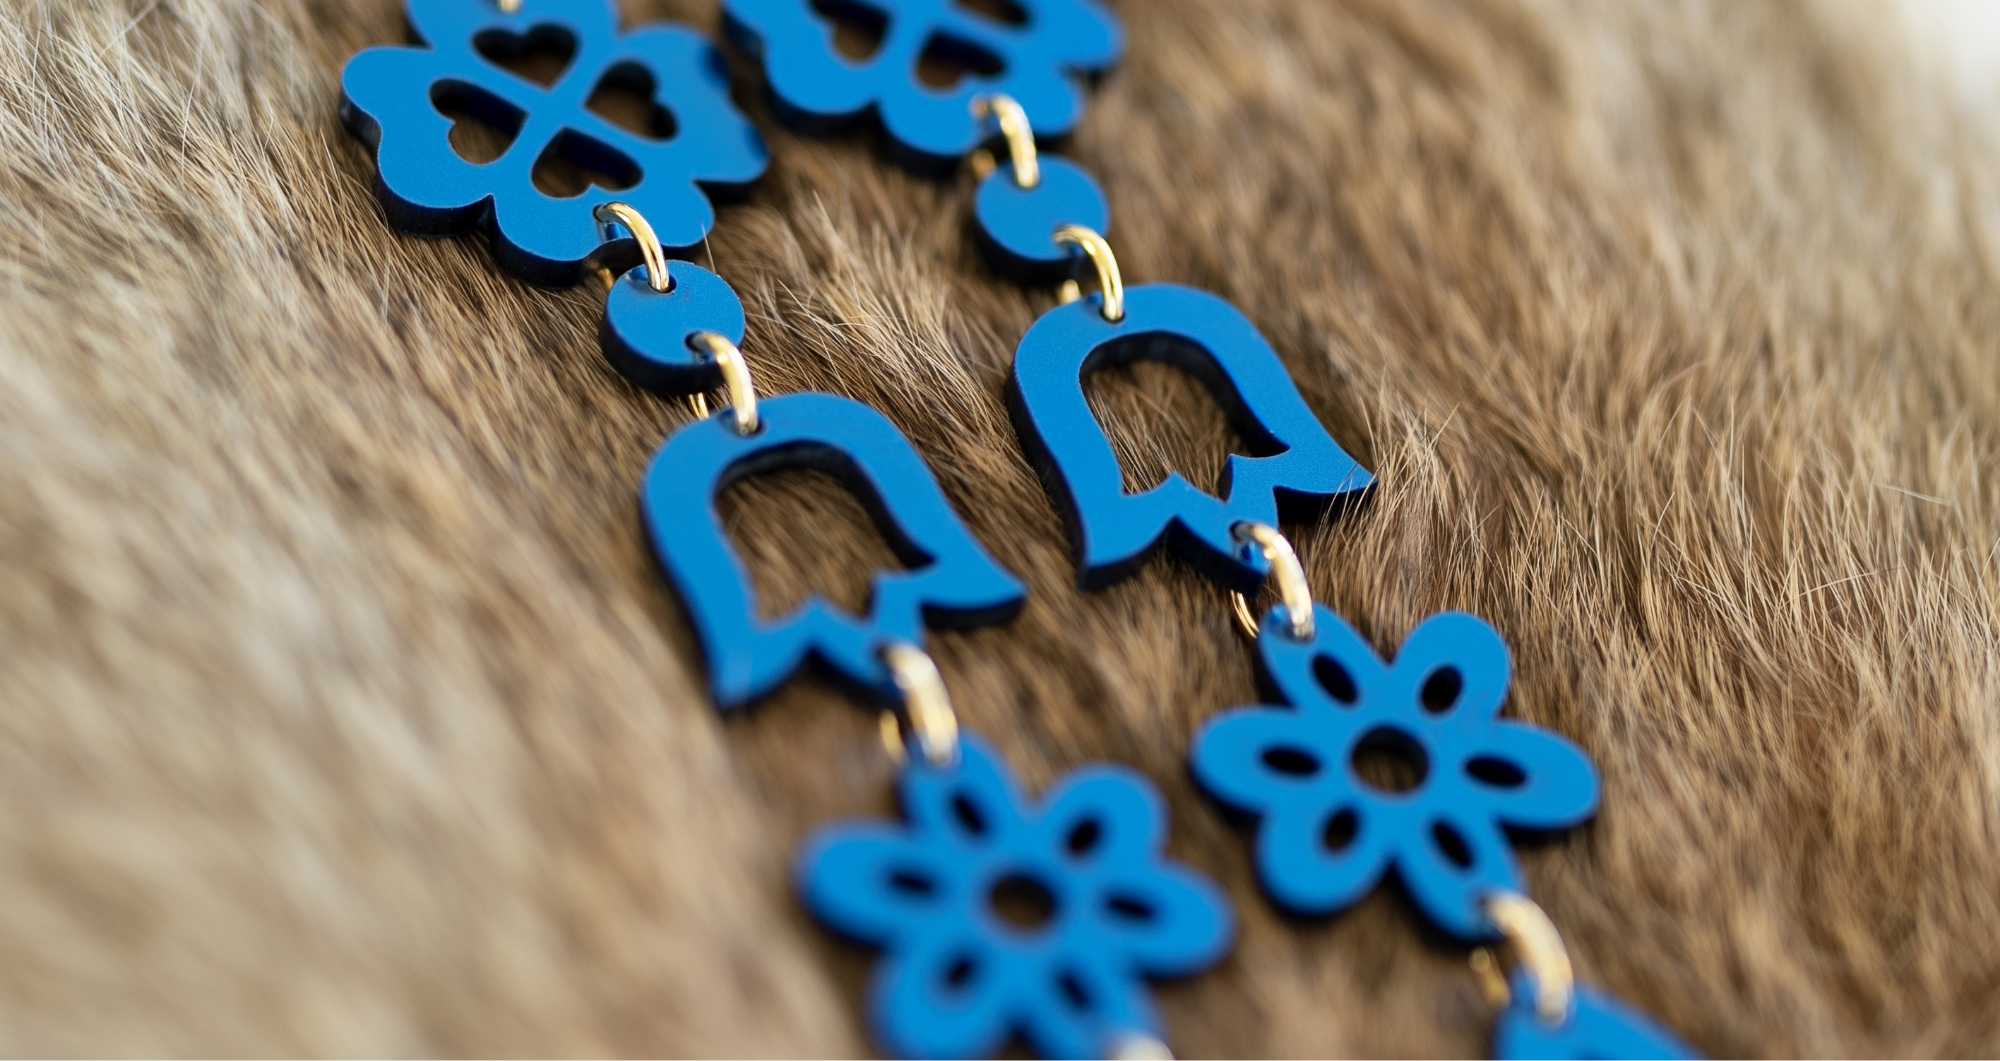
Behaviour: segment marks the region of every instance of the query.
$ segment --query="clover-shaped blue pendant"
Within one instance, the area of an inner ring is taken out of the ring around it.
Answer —
[[[1038,138],[1067,135],[1081,117],[1084,98],[1074,76],[1104,70],[1116,60],[1123,46],[1119,23],[1094,0],[1008,0],[1016,18],[998,19],[957,0],[724,0],[726,32],[740,48],[763,59],[775,111],[789,125],[817,135],[836,132],[874,108],[904,163],[923,169],[948,169],[989,135],[971,110],[972,99],[986,93],[1006,93],[1022,105]],[[835,26],[821,11],[878,29],[881,42],[865,60],[849,59],[835,47]],[[950,88],[933,88],[919,79],[919,62],[927,53],[961,64],[972,72]]]
[[[1053,308],[1034,324],[1019,343],[1006,393],[1017,434],[1070,530],[1079,557],[1081,585],[1095,589],[1135,572],[1163,540],[1198,570],[1235,590],[1253,592],[1269,567],[1258,550],[1242,550],[1232,532],[1240,521],[1278,524],[1280,502],[1325,501],[1359,496],[1375,479],[1332,440],[1305,402],[1276,354],[1251,322],[1231,304],[1213,294],[1167,283],[1128,288],[1123,319],[1106,322],[1098,295]],[[1175,472],[1144,493],[1126,494],[1118,458],[1085,399],[1082,377],[1091,370],[1138,360],[1162,361],[1184,369],[1207,384],[1237,432],[1258,455],[1231,455],[1220,483],[1226,498],[1214,498]]]
[[[925,463],[896,426],[866,404],[834,395],[804,392],[759,400],[759,427],[748,436],[738,433],[731,410],[682,427],[663,444],[647,472],[640,503],[656,554],[682,598],[707,656],[712,694],[721,708],[737,707],[771,690],[811,657],[852,681],[890,694],[894,688],[879,652],[889,642],[923,643],[924,624],[968,626],[1007,619],[1019,609],[1024,587],[993,560],[960,522]],[[759,618],[745,565],[730,543],[713,501],[719,492],[743,477],[790,466],[821,470],[843,481],[865,505],[892,548],[910,569],[878,572],[873,581],[869,614],[855,617],[815,595],[778,621]]]
[[[1412,631],[1390,664],[1333,611],[1316,606],[1314,639],[1294,641],[1281,608],[1267,614],[1258,642],[1264,673],[1288,707],[1245,707],[1226,712],[1203,726],[1190,755],[1195,778],[1219,801],[1260,817],[1255,853],[1261,881],[1276,902],[1301,913],[1322,914],[1345,908],[1366,895],[1392,866],[1417,905],[1442,928],[1461,938],[1484,941],[1497,935],[1480,902],[1489,891],[1523,891],[1521,874],[1502,826],[1549,830],[1574,825],[1594,814],[1600,789],[1595,769],[1583,752],[1564,738],[1530,725],[1497,717],[1511,677],[1509,650],[1490,625],[1463,612],[1434,615]]]
[[[1532,982],[1521,972],[1512,977],[1512,1001],[1501,1014],[1495,1030],[1492,1053],[1496,1061],[1615,1059],[1634,1061],[1642,1059],[1695,1059],[1701,1056],[1697,1051],[1635,1010],[1613,998],[1579,985],[1574,992],[1570,1016],[1559,1025],[1544,1025],[1536,1012]]]
[[[1234,924],[1228,902],[1208,880],[1162,858],[1164,814],[1159,795],[1145,779],[1123,767],[1093,766],[1070,774],[1036,806],[1028,804],[997,754],[969,736],[954,767],[913,763],[901,777],[900,796],[909,824],[851,823],[824,829],[801,853],[798,882],[813,913],[835,930],[886,951],[870,987],[873,1023],[884,1047],[911,1058],[990,1056],[1018,1032],[1046,1057],[1102,1057],[1124,1035],[1159,1035],[1158,1021],[1141,977],[1189,975],[1218,961],[1230,945]]]
[[[505,14],[489,0],[409,0],[407,15],[419,47],[375,47],[354,55],[343,72],[343,117],[352,134],[376,150],[379,196],[393,226],[421,235],[454,235],[482,226],[491,231],[496,262],[523,281],[549,286],[569,285],[601,255],[595,208],[616,198],[643,213],[665,245],[682,249],[699,243],[715,219],[704,187],[728,191],[746,185],[761,175],[769,158],[763,140],[729,101],[727,62],[702,36],[685,27],[661,25],[620,33],[612,0],[523,0],[517,13]],[[481,164],[466,160],[451,145],[448,111],[472,115],[512,137],[498,157]],[[572,53],[560,77],[547,86],[503,68],[494,60],[544,42]],[[650,127],[636,132],[592,109],[593,95],[611,86],[638,90],[654,105]],[[595,171],[616,189],[595,184],[565,199],[543,192],[535,183],[536,166],[557,158]]]

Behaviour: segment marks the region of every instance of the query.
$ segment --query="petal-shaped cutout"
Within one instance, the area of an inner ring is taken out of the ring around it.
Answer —
[[[1275,901],[1294,912],[1318,915],[1342,910],[1370,893],[1389,866],[1393,836],[1376,819],[1377,805],[1359,801],[1335,806],[1293,806],[1275,810],[1261,823],[1255,851],[1261,882]],[[1339,850],[1330,850],[1325,840],[1328,829],[1343,812],[1353,813],[1354,832]]]
[[[1396,652],[1392,668],[1413,696],[1421,697],[1430,679],[1446,668],[1458,673],[1458,687],[1448,704],[1424,706],[1427,713],[1471,720],[1490,718],[1498,712],[1505,698],[1511,676],[1511,655],[1499,634],[1486,621],[1462,612],[1446,612],[1431,616],[1413,630]]]
[[[921,643],[924,625],[973,625],[1005,619],[1020,607],[1023,586],[997,564],[959,520],[922,458],[892,422],[862,403],[823,393],[801,392],[760,401],[760,430],[747,437],[738,433],[728,411],[679,429],[661,448],[647,474],[640,502],[656,553],[681,595],[708,657],[712,693],[721,708],[735,707],[769,691],[813,655],[864,685],[891,687],[878,647],[890,641]],[[812,467],[844,478],[911,569],[877,574],[869,614],[858,621],[814,596],[783,620],[765,621],[757,616],[747,572],[716,512],[713,500],[731,481],[757,472],[796,466]]]
[[[941,842],[964,848],[995,848],[1027,843],[1030,826],[1024,819],[1023,798],[1009,769],[994,751],[977,737],[962,735],[958,764],[944,769],[918,764],[903,772],[900,790],[904,811],[918,831],[931,842]]]
[[[1071,946],[1034,965],[1037,976],[1030,990],[1023,990],[1021,1013],[1022,1030],[1039,1055],[1054,1058],[1104,1057],[1120,1037],[1136,1033],[1158,1036],[1158,1020],[1145,990],[1127,973],[1097,951]]]
[[[1229,710],[1210,719],[1198,733],[1190,753],[1190,765],[1197,780],[1212,797],[1239,809],[1261,815],[1273,813],[1281,806],[1324,804],[1328,783],[1345,784],[1334,776],[1342,772],[1338,759],[1348,725],[1321,707],[1309,710],[1249,707]],[[1288,751],[1306,759],[1293,770],[1276,757]]]
[[[939,856],[939,848],[923,843],[898,827],[871,823],[835,826],[819,831],[799,854],[797,877],[801,896],[817,918],[846,936],[881,946],[901,937],[933,934],[939,922],[949,920],[963,905],[965,884],[962,868]]]
[[[1227,951],[1235,928],[1227,898],[1209,880],[1174,864],[1127,864],[1109,869],[1098,880],[1093,929],[1106,937],[1104,945],[1093,949],[1128,960],[1136,971],[1155,976],[1189,975],[1216,963]]]
[[[1045,797],[1037,827],[1048,850],[1077,864],[1109,864],[1133,860],[1149,860],[1157,856],[1163,837],[1165,813],[1158,795],[1151,785],[1134,772],[1121,767],[1093,766],[1073,772]]]
[[[1018,990],[1018,975],[1009,956],[998,951],[972,931],[925,935],[886,955],[875,971],[871,993],[876,1033],[881,1042],[897,1056],[916,1058],[963,1058],[992,1056],[1008,1039],[1013,1021],[1010,1004]]]
[[[1483,896],[1493,891],[1522,891],[1521,875],[1511,848],[1490,818],[1455,815],[1444,809],[1416,805],[1403,815],[1398,824],[1394,860],[1399,878],[1414,901],[1440,928],[1464,940],[1494,939],[1495,929],[1479,903]]]
[[[1324,605],[1315,605],[1314,638],[1304,642],[1294,640],[1278,618],[1282,613],[1276,608],[1267,616],[1256,645],[1264,672],[1290,705],[1322,704],[1337,707],[1374,703],[1393,692],[1389,668],[1370,643],[1342,617]],[[1337,699],[1320,678],[1321,660],[1335,663],[1352,688],[1351,700]]]
[[[1512,767],[1522,776],[1518,784],[1495,784],[1479,775],[1487,771],[1467,770],[1467,780],[1477,787],[1482,798],[1501,821],[1520,828],[1553,829],[1570,827],[1589,819],[1597,809],[1600,791],[1599,775],[1589,757],[1565,737],[1536,727],[1503,719],[1480,731],[1476,755],[1466,763],[1469,768],[1478,759],[1491,759]]]
[[[1583,1061],[1587,1059],[1693,1059],[1702,1056],[1683,1041],[1636,1010],[1601,992],[1578,986],[1571,1019],[1553,1028],[1541,1023],[1535,1009],[1532,983],[1519,973],[1512,978],[1513,1001],[1501,1014],[1495,1029],[1493,1056],[1501,1061],[1516,1059],[1559,1059],[1563,1061]]]

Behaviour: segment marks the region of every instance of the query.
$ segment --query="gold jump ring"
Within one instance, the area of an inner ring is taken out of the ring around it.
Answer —
[[[1097,273],[1103,298],[1102,315],[1107,322],[1116,323],[1122,321],[1125,315],[1123,282],[1117,261],[1108,241],[1100,234],[1086,226],[1067,224],[1056,228],[1052,238],[1060,245],[1076,245],[1091,259]]]
[[[971,106],[975,117],[984,120],[990,116],[996,120],[1007,143],[1014,169],[1014,176],[1017,186],[1024,189],[1034,189],[1040,182],[1038,157],[1031,125],[1025,111],[1015,99],[1003,92],[973,97]]]
[[[721,370],[726,384],[734,414],[736,431],[741,435],[747,436],[755,433],[759,426],[756,393],[747,360],[734,342],[719,333],[707,331],[693,333],[689,341],[709,354]],[[704,398],[701,408],[707,408]]]
[[[1290,636],[1297,641],[1310,641],[1315,635],[1311,589],[1295,549],[1276,527],[1253,521],[1236,523],[1231,532],[1239,543],[1255,545],[1264,555],[1278,584],[1280,595],[1290,621]],[[1253,641],[1258,635],[1260,626],[1244,594],[1232,592],[1232,601],[1239,624]]]
[[[665,251],[650,223],[634,208],[623,202],[614,201],[603,204],[593,212],[600,222],[614,221],[628,229],[639,246],[652,290],[664,294],[670,290],[670,282]],[[518,6],[519,0],[513,0]]]
[[[496,5],[500,11],[504,14],[510,15],[518,13],[522,4],[522,0],[496,0]]]
[[[1574,992],[1573,967],[1559,932],[1543,910],[1527,896],[1511,891],[1494,891],[1481,900],[1482,908],[1507,940],[1517,959],[1527,971],[1534,986],[1537,1017],[1544,1026],[1558,1026],[1569,1020]]]
[[[905,642],[895,642],[883,647],[881,655],[904,699],[904,711],[921,753],[931,765],[942,767],[955,764],[958,754],[958,723],[948,693],[933,659],[921,648]],[[892,758],[900,764],[907,759],[901,722],[894,711],[884,712],[881,729],[883,738]]]

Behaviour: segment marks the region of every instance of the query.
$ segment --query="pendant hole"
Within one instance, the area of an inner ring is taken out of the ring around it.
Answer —
[[[1196,488],[1219,498],[1227,494],[1231,457],[1269,457],[1285,452],[1285,447],[1258,422],[1212,354],[1184,337],[1154,331],[1114,339],[1098,346],[1086,359],[1081,371],[1086,400],[1096,421],[1119,460],[1124,492],[1129,496],[1155,489],[1176,472]]]
[[[1474,857],[1471,849],[1461,834],[1451,825],[1443,821],[1433,822],[1431,831],[1433,839],[1439,850],[1449,862],[1461,870],[1468,869],[1474,864]]]
[[[946,968],[944,976],[944,985],[953,993],[962,992],[970,985],[978,969],[977,963],[971,955],[960,955]]]
[[[1136,923],[1149,923],[1157,919],[1157,911],[1151,903],[1141,898],[1126,895],[1114,894],[1107,898],[1105,905],[1106,912],[1116,919]]]
[[[998,78],[1005,71],[1005,64],[998,54],[981,45],[950,34],[935,31],[928,39],[918,59],[916,72],[919,81],[928,87],[947,92],[956,88],[969,77],[990,80]]]
[[[449,144],[461,158],[472,164],[482,165],[500,158],[513,145],[526,119],[526,113],[489,90],[464,81],[444,80],[434,85],[431,91],[431,103],[439,113],[454,123],[448,134]]]
[[[1466,773],[1475,780],[1497,788],[1509,789],[1521,787],[1527,780],[1525,772],[1512,763],[1489,755],[1472,758],[1466,765]]]
[[[898,869],[890,874],[889,882],[891,889],[905,896],[928,899],[934,896],[937,891],[936,883],[928,876],[917,871]]]
[[[965,830],[973,836],[984,836],[988,830],[984,817],[971,797],[962,791],[953,795],[951,805],[954,816]]]
[[[1388,727],[1378,727],[1364,736],[1354,750],[1352,762],[1354,772],[1365,784],[1379,791],[1394,793],[1405,793],[1420,787],[1427,778],[1429,766],[1427,754],[1419,742],[1400,730]]]
[[[1337,854],[1344,851],[1353,844],[1359,833],[1360,821],[1359,815],[1353,809],[1343,809],[1329,818],[1322,832],[1321,840],[1324,847],[1328,852]]]
[[[1421,690],[1420,699],[1424,710],[1432,714],[1441,714],[1450,710],[1457,702],[1463,690],[1464,683],[1461,673],[1453,666],[1444,666],[1433,672],[1426,680]]]
[[[832,462],[818,467],[793,467],[761,472],[732,483],[717,497],[716,510],[750,577],[759,618],[772,621],[790,614],[815,596],[848,615],[867,616],[872,608],[875,577],[929,561],[914,552],[905,558],[884,526],[894,518],[885,512],[866,483],[853,481]],[[801,526],[814,529],[810,536],[798,533]]]
[[[845,58],[858,63],[864,63],[874,58],[883,45],[889,26],[889,16],[887,12],[870,4],[849,0],[811,0],[812,8],[831,25],[833,41],[836,51]]]
[[[1092,1007],[1092,999],[1081,978],[1074,971],[1065,970],[1058,977],[1058,987],[1064,999],[1071,1008],[1079,1012],[1088,1012]]]
[[[673,113],[655,100],[657,83],[651,72],[639,64],[628,62],[613,66],[601,79],[586,102],[587,108],[610,123],[648,140],[663,142],[670,140],[678,133],[678,124]]]
[[[1056,896],[1042,883],[1024,874],[1014,873],[1005,876],[995,883],[988,895],[989,906],[1002,921],[1019,930],[1032,931],[1041,929],[1054,919],[1057,909]]]
[[[1329,655],[1319,655],[1314,658],[1312,666],[1315,679],[1325,692],[1336,701],[1346,706],[1352,706],[1357,703],[1359,696],[1358,688],[1346,667]]]
[[[566,128],[556,134],[538,157],[532,172],[532,179],[537,189],[552,197],[566,199],[582,195],[593,185],[611,192],[623,191],[636,186],[642,178],[642,171],[630,157],[594,137]]]
[[[1295,778],[1309,778],[1319,773],[1321,766],[1319,759],[1308,751],[1290,746],[1276,746],[1265,749],[1261,755],[1261,761],[1273,771]]]
[[[967,13],[994,23],[1011,27],[1025,27],[1030,21],[1029,12],[1015,0],[953,0],[954,6]]]
[[[559,82],[574,59],[578,48],[577,38],[568,30],[556,25],[536,25],[524,34],[502,29],[486,30],[475,35],[473,42],[475,50],[490,63],[521,78],[546,88]]]
[[[1083,857],[1095,850],[1101,841],[1103,830],[1096,818],[1086,818],[1071,829],[1065,840],[1065,846],[1071,857]]]

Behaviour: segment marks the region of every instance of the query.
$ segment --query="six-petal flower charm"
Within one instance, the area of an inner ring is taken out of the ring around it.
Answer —
[[[1260,817],[1256,858],[1261,880],[1276,902],[1302,913],[1330,913],[1364,897],[1391,867],[1422,910],[1444,929],[1464,939],[1490,939],[1496,933],[1479,902],[1490,891],[1523,889],[1521,874],[1502,826],[1547,830],[1575,825],[1595,812],[1600,787],[1594,766],[1576,745],[1538,727],[1497,717],[1509,684],[1510,660],[1505,644],[1488,623],[1461,612],[1435,615],[1410,634],[1391,665],[1335,613],[1318,606],[1314,639],[1294,641],[1278,608],[1268,615],[1258,641],[1264,671],[1288,706],[1237,708],[1210,721],[1197,738],[1191,757],[1196,779],[1218,800]]]
[[[409,0],[408,19],[422,47],[380,46],[357,53],[343,70],[343,116],[351,132],[376,150],[379,194],[393,225],[422,235],[455,235],[482,226],[491,230],[496,261],[522,280],[550,286],[572,283],[601,247],[595,209],[613,198],[627,202],[646,217],[664,244],[681,249],[700,243],[715,215],[704,188],[731,189],[746,185],[763,173],[769,157],[761,136],[736,110],[728,96],[728,68],[720,52],[697,33],[682,26],[656,25],[620,33],[613,0],[524,0],[512,15],[487,0]],[[497,158],[471,162],[453,148],[449,112],[476,118],[511,138]],[[652,118],[638,131],[599,113],[592,100],[612,87],[641,93]],[[570,198],[547,193],[536,185],[536,167],[561,161],[595,172],[602,178]],[[569,53],[562,72],[546,86],[495,61],[545,45],[551,54]]]
[[[831,928],[887,951],[873,981],[871,1006],[878,1036],[887,1048],[904,1056],[988,1056],[1018,1032],[1047,1057],[1102,1056],[1125,1035],[1159,1035],[1156,1016],[1140,976],[1191,975],[1222,957],[1234,930],[1227,901],[1210,882],[1162,858],[1163,812],[1156,790],[1130,770],[1099,765],[1074,772],[1036,806],[1028,804],[999,758],[975,738],[965,738],[955,767],[909,766],[899,789],[909,825],[853,822],[823,830],[800,856],[800,885],[807,905]]]
[[[1038,138],[1066,135],[1082,116],[1083,98],[1074,76],[1101,71],[1113,63],[1122,49],[1122,32],[1116,19],[1094,0],[1013,0],[1005,6],[1016,18],[995,18],[959,0],[725,0],[726,29],[734,43],[763,59],[775,110],[788,124],[812,133],[833,132],[874,108],[905,162],[927,168],[951,167],[989,134],[969,105],[978,94],[1005,93],[1021,104]],[[821,16],[822,11],[875,29],[880,39],[871,55],[859,60],[844,56],[835,44],[836,26]],[[920,61],[928,55],[958,62],[972,73],[948,88],[928,86],[919,76]]]

